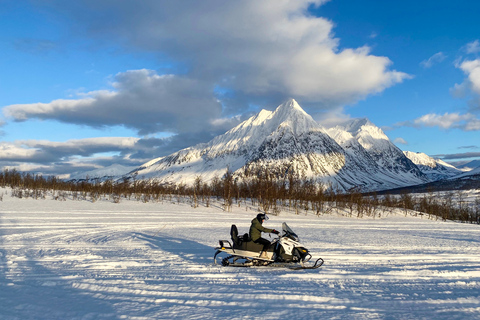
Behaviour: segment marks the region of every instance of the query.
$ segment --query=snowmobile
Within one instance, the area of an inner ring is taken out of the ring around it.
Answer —
[[[273,239],[265,257],[261,257],[263,245],[255,243],[250,239],[248,234],[244,234],[243,236],[239,236],[237,226],[232,224],[230,234],[232,240],[219,240],[219,247],[215,248],[214,263],[217,264],[217,256],[222,253],[229,254],[220,261],[223,266],[243,267],[260,266],[284,266],[292,270],[311,269],[316,269],[322,266],[324,262],[323,258],[319,258],[312,264],[306,265],[313,258],[308,250],[300,243],[297,235],[284,221],[282,224],[282,235],[277,238]]]

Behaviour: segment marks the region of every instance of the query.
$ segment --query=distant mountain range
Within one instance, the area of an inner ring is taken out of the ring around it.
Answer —
[[[457,166],[458,169],[465,170],[467,171],[472,170],[476,168],[480,167],[480,160],[474,160],[469,162],[468,162],[464,164]]]
[[[445,162],[439,159],[435,159],[423,153],[416,153],[408,151],[404,151],[404,153],[424,174],[428,176],[429,180],[432,181],[440,180],[453,177],[458,175],[464,172],[464,171],[457,168],[452,165]]]
[[[102,178],[105,179],[112,179],[117,178],[126,174],[136,169],[138,167],[130,166],[126,166],[118,164],[113,164],[113,165],[106,167],[79,173],[73,175],[68,179],[75,180],[81,180]]]
[[[292,99],[282,104],[274,111],[264,110],[223,134],[206,143],[199,144],[179,151],[167,156],[154,159],[135,169],[125,168],[123,173],[119,173],[122,168],[115,168],[117,178],[151,179],[161,183],[179,183],[192,184],[198,176],[208,183],[215,177],[221,178],[228,168],[236,178],[247,178],[266,171],[277,177],[285,176],[289,172],[294,172],[303,178],[312,179],[316,182],[340,191],[345,191],[355,188],[361,191],[376,191],[428,183],[433,181],[449,179],[464,172],[440,160],[436,160],[422,153],[403,152],[391,142],[382,130],[366,119],[355,119],[346,125],[328,129],[323,128]]]

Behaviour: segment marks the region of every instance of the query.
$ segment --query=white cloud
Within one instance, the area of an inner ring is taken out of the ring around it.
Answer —
[[[480,44],[479,40],[475,40],[475,41],[469,43],[465,46],[465,50],[467,54],[475,54],[480,52]]]
[[[414,124],[421,126],[433,127],[437,126],[444,129],[448,129],[460,122],[466,120],[466,117],[461,115],[457,113],[446,113],[442,115],[434,114],[430,114],[424,115],[414,120]]]
[[[21,147],[11,143],[2,142],[1,144],[0,142],[0,160],[18,160],[29,159],[35,156],[36,152],[36,150],[24,148]]]
[[[476,59],[474,60],[460,60],[456,62],[456,67],[460,69],[465,73],[466,77],[464,81],[460,84],[455,84],[453,88],[450,89],[451,94],[455,97],[464,98],[471,94],[470,107],[471,111],[475,112],[480,110],[480,59]]]
[[[20,161],[25,160],[39,162],[50,162],[73,156],[89,156],[97,153],[113,151],[117,151],[137,149],[142,149],[139,145],[140,138],[124,137],[101,137],[97,138],[91,138],[70,140],[63,142],[58,142],[43,140],[20,140],[13,142],[0,142],[0,161]]]
[[[480,59],[475,59],[477,60],[467,60],[462,62],[459,67],[468,77],[468,81],[470,82],[471,86],[472,89],[475,93],[480,94]]]
[[[352,120],[351,116],[345,113],[343,108],[338,108],[336,109],[330,110],[314,115],[314,119],[322,126],[326,128],[332,128],[338,125],[344,125]]]
[[[2,168],[4,170],[16,170],[22,172],[40,172],[47,171],[51,168],[50,166],[33,164],[29,163],[21,163],[17,165],[7,165]]]
[[[110,165],[114,163],[129,165],[140,165],[154,157],[157,150],[157,146],[162,145],[162,141],[158,139],[145,139],[126,137],[100,137],[98,138],[93,138],[69,140],[64,142],[58,142],[42,140],[26,140],[11,142],[0,142],[0,168],[14,168],[18,170],[39,172],[43,174],[55,174],[70,173],[76,171],[89,170],[96,168]],[[112,154],[108,156],[100,156],[105,153]]]
[[[32,118],[45,119],[52,119],[68,123],[98,127],[121,125],[138,130],[139,134],[145,134],[165,131],[176,132],[196,132],[204,130],[204,125],[219,117],[221,113],[221,104],[214,98],[213,93],[205,83],[175,75],[159,75],[153,71],[144,69],[124,72],[116,75],[112,91],[103,90],[90,92],[83,98],[69,100],[61,99],[46,103],[22,104],[6,106],[3,113],[17,121],[24,121]]]
[[[469,83],[466,81],[462,82],[464,83],[459,84],[455,84],[453,88],[450,88],[450,93],[453,97],[462,99],[466,97],[468,95],[469,91]]]
[[[45,149],[47,148],[65,151],[74,151],[78,154],[86,153],[88,155],[99,151],[96,150],[104,150],[104,148],[126,149],[133,148],[141,138],[125,137],[95,137],[97,138],[74,139],[63,142],[59,142],[44,140],[24,140],[16,141],[15,144],[24,146],[30,148],[41,148]]]
[[[420,65],[425,68],[431,68],[434,64],[439,63],[445,60],[447,56],[442,52],[438,52],[429,58],[421,62]]]
[[[68,10],[69,5],[62,1],[54,1],[64,13],[72,16],[88,29],[92,37],[102,36],[109,41],[115,39],[141,50],[161,53],[187,65],[189,78],[222,85],[253,100],[281,103],[286,97],[294,97],[301,102],[316,102],[318,106],[330,108],[355,102],[370,94],[375,94],[409,77],[407,74],[390,69],[392,62],[386,57],[371,55],[368,47],[339,50],[339,39],[334,38],[332,21],[323,18],[315,17],[307,13],[309,5],[322,5],[324,0],[253,0],[237,1],[207,0],[199,1],[189,0],[179,1],[157,0],[143,1],[141,6],[134,2],[121,2],[101,1],[85,0],[75,4],[75,10]]]
[[[197,133],[180,134],[164,138],[105,137],[76,139],[60,142],[41,140],[19,140],[12,142],[0,142],[0,168],[11,167],[19,168],[23,165],[27,165],[31,168],[42,168],[44,174],[59,174],[90,170],[116,164],[131,166],[138,166],[154,158],[170,154],[178,150],[213,138],[210,131]],[[23,166],[24,170],[29,167]]]
[[[129,1],[89,0],[69,1],[54,0],[34,3],[39,6],[46,6],[72,22],[69,36],[87,36],[108,47],[111,43],[117,50],[120,45],[131,51],[153,53],[160,58],[162,64],[178,65],[182,72],[166,75],[150,70],[132,70],[115,74],[111,88],[76,95],[70,99],[59,99],[42,103],[10,105],[2,109],[8,120],[25,121],[32,119],[46,119],[98,128],[121,125],[136,130],[142,136],[159,132],[174,133],[167,139],[141,139],[134,143],[123,146],[113,142],[103,144],[98,141],[72,141],[58,144],[36,141],[23,141],[21,145],[9,145],[10,160],[27,161],[43,164],[79,156],[84,157],[101,152],[119,152],[118,161],[135,161],[167,154],[188,146],[207,141],[238,123],[252,105],[273,108],[288,98],[295,97],[302,105],[308,104],[310,112],[321,111],[336,113],[343,107],[410,78],[407,74],[394,70],[390,58],[372,54],[369,47],[339,49],[340,39],[335,38],[332,21],[310,15],[307,8],[322,5],[326,0],[253,0],[235,1],[213,0],[187,0],[177,1],[161,0]],[[73,165],[62,160],[65,173]]]
[[[480,131],[480,119],[475,118],[470,120],[465,124],[465,130],[468,131]]]
[[[400,137],[396,138],[395,138],[393,142],[396,144],[408,145],[408,142],[402,138]]]
[[[474,114],[468,113],[464,114],[456,113],[446,113],[442,115],[431,113],[422,116],[412,121],[398,123],[394,126],[408,126],[420,128],[421,127],[438,127],[442,129],[459,129],[465,131],[476,131],[480,130],[480,121]]]

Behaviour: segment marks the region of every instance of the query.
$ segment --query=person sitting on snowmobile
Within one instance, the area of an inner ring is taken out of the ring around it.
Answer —
[[[251,227],[250,225],[249,235],[252,241],[259,244],[263,245],[262,252],[260,256],[262,258],[267,258],[267,251],[271,245],[270,241],[261,237],[261,232],[279,234],[278,230],[266,228],[262,225],[264,221],[269,219],[265,213],[259,213],[251,222]]]

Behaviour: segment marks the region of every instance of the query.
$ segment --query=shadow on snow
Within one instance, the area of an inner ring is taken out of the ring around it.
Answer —
[[[23,246],[15,246],[10,248],[4,238],[8,232],[5,228],[0,225],[0,314],[2,319],[25,319],[40,318],[57,319],[82,318],[91,314],[100,315],[106,317],[112,317],[115,313],[113,307],[108,303],[90,296],[87,292],[73,287],[72,285],[76,280],[66,280],[64,276],[72,275],[68,272],[62,273],[61,269],[57,272],[46,267],[33,256],[40,250]],[[8,257],[23,256],[19,261]]]
[[[214,247],[207,246],[197,242],[185,239],[168,237],[160,235],[154,235],[154,236],[144,233],[134,233],[135,237],[146,242],[146,243],[150,248],[164,251],[171,254],[171,258],[177,256],[181,259],[186,260],[190,264],[213,264]]]

